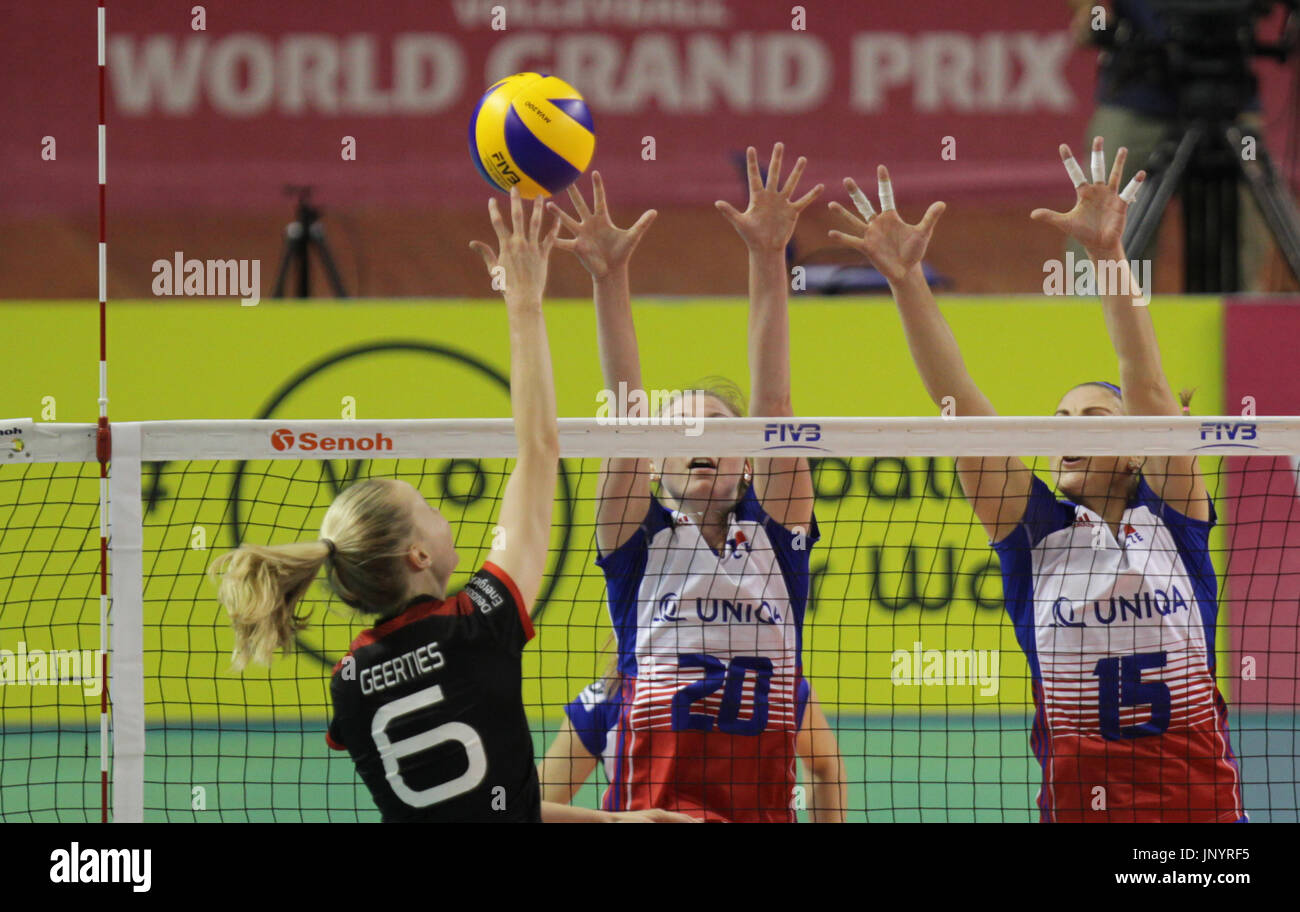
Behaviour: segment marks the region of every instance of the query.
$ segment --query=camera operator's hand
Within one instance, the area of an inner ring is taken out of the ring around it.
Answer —
[[[1090,255],[1111,256],[1120,248],[1129,204],[1134,200],[1146,175],[1144,171],[1139,171],[1121,193],[1120,184],[1128,149],[1120,147],[1108,179],[1106,178],[1102,136],[1097,136],[1093,142],[1091,163],[1092,181],[1087,180],[1066,144],[1059,146],[1061,158],[1076,188],[1076,205],[1068,212],[1063,213],[1041,208],[1031,211],[1031,219],[1053,225],[1082,244]]]

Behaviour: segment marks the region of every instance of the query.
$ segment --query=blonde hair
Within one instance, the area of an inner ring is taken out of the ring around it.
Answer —
[[[320,540],[276,545],[243,544],[215,559],[209,570],[209,578],[218,585],[218,598],[230,615],[235,637],[232,666],[241,671],[250,661],[269,665],[276,652],[289,647],[298,631],[308,626],[310,612],[300,613],[296,608],[323,566],[327,568],[326,585],[338,598],[359,612],[384,615],[397,612],[407,593],[402,561],[415,531],[411,516],[394,497],[395,482],[390,479],[368,479],[346,488],[331,503],[322,522]]]
[[[732,417],[745,417],[747,410],[746,398],[738,385],[729,379],[718,375],[712,375],[700,379],[683,390],[681,394],[663,402],[660,408],[660,416],[675,402],[689,393],[695,396],[707,396],[716,400],[732,413]],[[750,483],[743,480],[739,485],[736,502],[744,498]],[[671,534],[676,535],[677,530],[674,526]]]
[[[747,410],[746,397],[736,383],[722,376],[713,375],[701,379],[687,387],[683,392],[691,392],[697,396],[702,395],[715,399],[736,417],[745,417]],[[661,406],[661,412],[673,403],[679,397],[675,397]]]

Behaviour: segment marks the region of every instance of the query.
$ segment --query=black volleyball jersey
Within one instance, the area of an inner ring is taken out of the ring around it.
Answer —
[[[442,601],[426,595],[412,599],[400,614],[360,634],[335,669],[330,683],[334,713],[326,738],[330,748],[349,751],[385,822],[540,821],[540,795],[531,737],[522,702],[522,651],[534,630],[516,585],[502,569],[487,561],[462,591]]]

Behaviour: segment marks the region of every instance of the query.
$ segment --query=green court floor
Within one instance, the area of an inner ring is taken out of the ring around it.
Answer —
[[[834,721],[849,777],[850,820],[862,822],[1030,822],[1038,818],[1033,804],[1040,772],[1028,750],[1028,718],[943,716],[841,717]],[[147,822],[282,822],[369,821],[379,819],[348,758],[325,747],[322,722],[304,726],[254,729],[151,728],[148,733],[145,796]],[[10,729],[0,739],[0,819],[7,821],[98,821],[100,803],[98,730],[24,732]],[[1297,822],[1300,804],[1297,759],[1300,735],[1295,714],[1233,714],[1233,741],[1244,772],[1246,805],[1253,822]],[[595,807],[604,785],[589,782],[575,803]],[[535,730],[534,737],[539,754],[552,733]]]

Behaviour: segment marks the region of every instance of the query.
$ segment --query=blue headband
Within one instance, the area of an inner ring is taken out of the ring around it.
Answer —
[[[1118,396],[1122,398],[1122,393],[1120,387],[1105,381],[1090,381],[1095,385],[1102,386],[1114,392]]]

